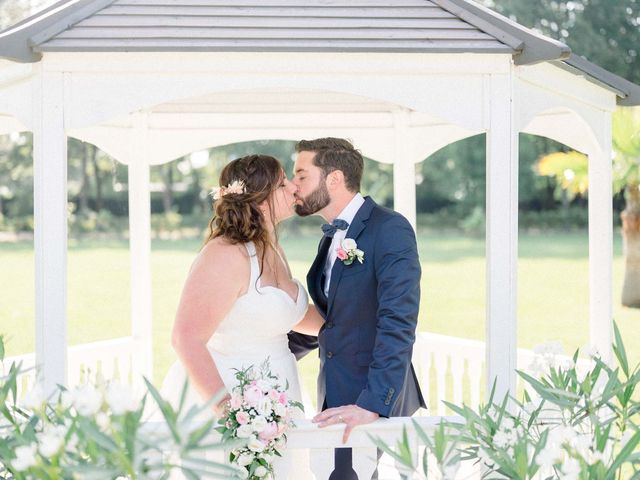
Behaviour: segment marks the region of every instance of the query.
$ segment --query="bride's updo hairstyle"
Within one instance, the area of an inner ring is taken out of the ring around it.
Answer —
[[[264,217],[259,205],[266,201],[269,206],[269,211],[273,212],[272,194],[282,182],[284,174],[282,167],[279,161],[273,157],[265,155],[249,155],[232,161],[224,167],[221,173],[219,182],[220,188],[214,199],[214,215],[209,224],[210,232],[207,241],[222,236],[234,244],[239,243],[254,242],[258,250],[264,253],[270,243],[269,236]],[[273,213],[270,221],[274,222]]]

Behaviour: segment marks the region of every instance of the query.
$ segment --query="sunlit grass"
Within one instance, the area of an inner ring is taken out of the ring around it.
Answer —
[[[569,354],[588,341],[588,256],[587,233],[522,235],[520,241],[518,331],[519,346],[527,348],[548,340],[561,340]],[[485,318],[485,276],[484,239],[421,232],[419,242],[423,271],[419,330],[484,340]],[[131,330],[129,309],[130,261],[127,243],[118,241],[70,242],[68,262],[68,338],[70,345],[129,335]],[[155,241],[152,246],[154,381],[159,383],[175,357],[170,345],[170,331],[183,283],[201,242],[194,240],[184,241]],[[30,243],[14,244],[0,244],[0,263],[3,273],[0,277],[0,332],[7,334],[7,356],[34,350],[34,320],[33,251]],[[640,320],[640,311],[623,308],[619,304],[623,275],[620,238],[616,235],[614,267],[614,315],[620,326],[632,364],[640,360],[640,337],[633,334]],[[299,237],[283,234],[282,240],[295,276],[302,280],[316,251],[318,237]],[[301,364],[303,380],[310,392],[315,392],[317,354],[310,354]]]

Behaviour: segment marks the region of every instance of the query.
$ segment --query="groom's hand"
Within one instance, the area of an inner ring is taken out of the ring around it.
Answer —
[[[356,426],[371,423],[379,418],[379,414],[362,408],[356,405],[346,405],[327,409],[315,416],[312,420],[315,423],[321,428],[332,425],[342,423],[346,424],[343,436],[343,444],[347,442],[351,432]]]

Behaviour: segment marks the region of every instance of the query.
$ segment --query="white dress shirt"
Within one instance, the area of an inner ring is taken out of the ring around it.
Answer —
[[[346,230],[336,230],[327,254],[324,270],[325,276],[324,294],[328,297],[332,269],[337,257],[337,249],[340,247],[342,240],[346,238],[348,229]],[[365,201],[361,194],[357,193],[349,203],[336,218],[344,220],[350,225],[361,207]]]

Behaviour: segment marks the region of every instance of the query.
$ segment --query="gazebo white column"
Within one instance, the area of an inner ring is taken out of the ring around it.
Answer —
[[[408,134],[409,122],[409,112],[405,110],[401,110],[393,113],[394,123],[394,132],[395,146],[394,151],[395,157],[393,161],[394,209],[406,217],[409,220],[415,231],[416,227],[416,197],[415,174],[415,165],[410,155],[412,150],[409,144],[410,138]]]
[[[34,209],[35,293],[35,312],[36,362],[39,367],[39,374],[45,394],[51,393],[57,384],[66,385],[67,375],[67,143],[64,120],[64,75],[59,72],[48,72],[38,64],[39,71],[33,81]]]
[[[148,133],[146,113],[133,115],[134,125],[130,132],[130,145],[128,162],[128,178],[129,222],[131,271],[130,269],[131,289],[131,311],[132,333],[135,348],[133,361],[134,385],[141,381],[140,375],[144,375],[151,379],[153,371],[151,274],[150,257],[151,250],[150,239],[150,181]]]
[[[612,357],[613,326],[612,281],[613,233],[612,185],[612,166],[611,113],[603,112],[602,128],[599,145],[594,145],[593,150],[587,152],[588,158],[589,194],[589,270],[590,324],[590,343],[596,347],[604,360],[608,362]]]
[[[486,212],[486,340],[487,395],[496,381],[496,399],[501,400],[507,392],[515,392],[515,373],[517,358],[517,284],[518,210],[518,133],[515,121],[513,92],[510,74],[494,74],[487,78],[484,90],[488,96],[487,103],[488,113],[486,177],[487,181]]]

